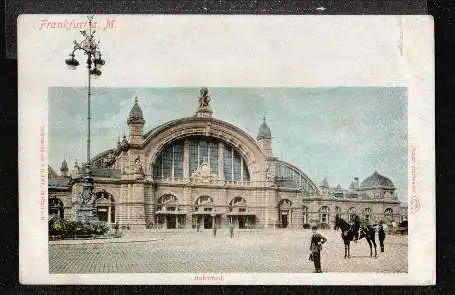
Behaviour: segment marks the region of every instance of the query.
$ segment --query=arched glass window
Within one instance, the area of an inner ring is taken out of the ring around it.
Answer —
[[[313,196],[316,191],[316,187],[312,181],[297,168],[287,163],[280,161],[275,161],[275,175],[274,173],[275,180],[278,186],[283,187],[298,188],[305,192],[303,195],[306,196]]]
[[[320,215],[320,222],[328,224],[329,218],[329,207],[327,206],[322,206],[319,211]]]
[[[244,198],[239,196],[240,197],[236,197],[230,201],[229,206],[230,212],[246,212],[246,208],[247,204],[245,199]]]
[[[195,202],[195,211],[200,211],[209,212],[213,211],[213,199],[209,196],[200,196]]]
[[[210,175],[217,176],[220,163],[218,162],[220,146],[224,146],[223,154],[223,158],[224,167],[220,167],[224,170],[224,176],[226,180],[245,181],[249,181],[250,177],[248,167],[246,162],[238,151],[228,144],[222,143],[215,139],[203,137],[190,137],[186,140],[189,145],[185,146],[185,140],[179,140],[172,143],[165,147],[159,152],[153,165],[153,177],[158,179],[175,178],[183,178],[186,168],[190,178],[202,163],[206,163],[210,170]],[[188,154],[188,160],[184,163],[184,155],[186,151]]]
[[[216,141],[196,138],[191,138],[189,144],[189,167],[190,175],[195,171],[196,171],[200,164],[204,162],[208,164],[212,175],[218,175],[218,144]]]
[[[228,145],[224,145],[223,159],[224,165],[224,176],[226,180],[231,180],[238,181],[240,180],[249,181],[250,176],[249,175],[248,168],[243,158],[238,151],[237,151],[232,147]]]
[[[158,207],[157,206],[158,211],[176,211],[177,207],[177,197],[171,194],[165,194],[158,199],[157,203]]]
[[[166,147],[158,154],[153,167],[154,177],[163,178],[183,178],[184,152],[184,146],[183,141],[178,141],[169,146]]]
[[[246,200],[242,197],[238,196],[240,197],[236,197],[229,202],[230,206],[246,206]]]

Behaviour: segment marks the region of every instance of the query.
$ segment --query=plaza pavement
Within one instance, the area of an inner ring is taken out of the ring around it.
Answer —
[[[49,242],[49,273],[165,273],[174,272],[205,273],[209,272],[216,273],[252,272],[263,273],[277,272],[288,273],[304,273],[313,271],[313,263],[308,260],[311,230],[276,229],[236,230],[234,239],[230,239],[228,229],[219,229],[214,239],[212,230],[203,230],[199,232],[191,230],[128,232],[120,238],[106,239],[53,241]],[[408,250],[407,235],[387,235],[385,242],[385,252],[381,253],[377,237],[378,258],[370,258],[368,245],[365,239],[351,245],[351,259],[344,259],[344,247],[339,231],[321,229],[320,233],[327,237],[328,241],[324,246],[322,253],[322,268],[324,272],[407,272],[407,256]]]

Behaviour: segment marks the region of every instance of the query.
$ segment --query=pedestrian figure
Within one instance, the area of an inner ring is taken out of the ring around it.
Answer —
[[[200,224],[198,220],[197,223],[197,227],[196,225],[197,231],[198,233],[200,230]]]
[[[314,263],[315,270],[313,271],[316,273],[322,273],[321,266],[321,256],[322,244],[326,242],[327,240],[326,238],[317,232],[317,226],[313,226],[312,228],[313,234],[311,238],[310,251],[310,258]]]
[[[230,238],[234,238],[234,225],[231,221],[229,228],[230,234]]]
[[[384,252],[384,246],[385,232],[382,224],[380,224],[378,234],[381,250],[381,252]]]
[[[217,227],[215,223],[213,225],[213,236],[216,237],[216,235]]]
[[[115,232],[115,234],[118,234],[119,226],[118,222],[116,222],[114,226]]]

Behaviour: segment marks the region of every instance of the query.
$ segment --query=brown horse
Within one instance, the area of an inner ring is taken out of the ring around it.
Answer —
[[[345,247],[345,258],[350,258],[350,242],[354,240],[365,238],[369,244],[370,250],[370,257],[372,257],[372,244],[374,245],[375,257],[377,257],[377,251],[375,239],[375,233],[374,229],[370,226],[360,226],[360,219],[356,214],[353,225],[351,225],[341,218],[337,214],[335,218],[335,226],[334,228],[336,231],[339,227],[341,230],[341,236],[343,240]]]

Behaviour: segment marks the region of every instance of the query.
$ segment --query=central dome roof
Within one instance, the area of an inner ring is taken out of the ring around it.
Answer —
[[[390,188],[395,188],[393,182],[388,178],[382,175],[378,174],[377,170],[372,175],[368,177],[362,182],[361,187],[362,188],[380,187],[379,186]]]

